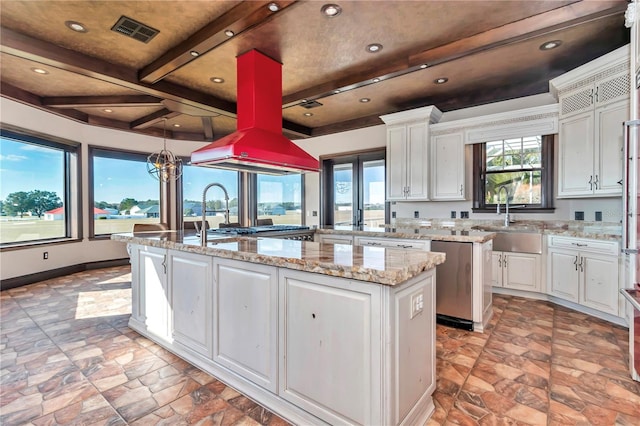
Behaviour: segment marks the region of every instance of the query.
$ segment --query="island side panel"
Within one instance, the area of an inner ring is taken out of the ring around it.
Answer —
[[[473,250],[473,324],[475,332],[483,332],[490,320],[493,314],[492,301],[492,271],[493,243],[491,240],[483,243],[473,243]]]

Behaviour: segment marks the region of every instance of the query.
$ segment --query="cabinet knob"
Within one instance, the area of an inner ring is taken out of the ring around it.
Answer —
[[[597,173],[595,176],[594,187],[595,185],[595,190],[598,190],[599,180]]]

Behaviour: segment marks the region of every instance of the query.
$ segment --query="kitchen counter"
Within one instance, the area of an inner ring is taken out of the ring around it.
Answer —
[[[420,251],[407,251],[377,247],[366,247],[326,244],[314,242],[256,237],[226,237],[210,238],[206,247],[202,246],[198,237],[186,235],[178,231],[113,234],[113,240],[154,247],[179,250],[192,253],[201,254],[274,266],[387,285],[396,285],[414,277],[424,271],[428,270],[445,261],[445,254]]]
[[[354,235],[372,237],[383,237],[409,239],[418,239],[439,241],[483,243],[493,239],[496,232],[465,229],[441,228],[438,229],[425,227],[408,225],[404,226],[394,226],[388,225],[383,227],[332,226],[326,226],[316,229],[316,234],[337,234]]]
[[[445,254],[380,247],[365,247],[257,237],[215,237],[203,248],[198,238],[174,231],[113,234],[112,240],[126,242],[131,261],[132,310],[129,327],[246,395],[294,424],[332,425],[340,424],[404,425],[426,423],[435,409],[432,395],[436,387],[436,346],[435,327],[436,265],[445,261]]]

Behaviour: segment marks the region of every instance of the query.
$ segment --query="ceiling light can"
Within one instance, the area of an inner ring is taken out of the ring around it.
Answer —
[[[443,84],[447,82],[448,82],[448,78],[444,77],[441,77],[434,80],[435,85],[436,84]]]
[[[371,101],[371,99],[369,98],[362,98],[358,101],[362,103],[367,103]]]
[[[554,49],[558,47],[562,44],[562,40],[551,40],[553,41],[548,41],[540,45],[539,49],[544,51]]]
[[[218,84],[224,83],[225,80],[223,78],[219,77],[211,77],[210,80],[212,82]]]
[[[323,15],[330,18],[335,17],[341,14],[342,10],[342,9],[339,5],[335,4],[326,4],[322,6],[321,11]]]
[[[46,70],[41,68],[31,68],[31,72],[32,71],[38,74],[45,75],[50,73]]]
[[[375,43],[367,45],[366,50],[371,53],[376,53],[382,50],[383,46],[381,44],[377,43]]]
[[[225,35],[229,37],[233,37],[235,35],[234,31],[230,30],[226,30],[225,33]]]
[[[276,12],[281,9],[280,8],[278,4],[274,2],[272,2],[266,7],[272,12]]]
[[[65,26],[66,26],[73,31],[81,33],[85,33],[88,31],[84,25],[78,22],[74,21],[65,21]]]

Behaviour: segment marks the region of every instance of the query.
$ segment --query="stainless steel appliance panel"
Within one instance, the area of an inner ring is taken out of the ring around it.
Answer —
[[[472,243],[431,241],[431,251],[446,253],[446,261],[436,267],[436,312],[439,320],[449,320],[439,322],[450,323],[460,319],[464,329],[473,325],[472,288]]]

